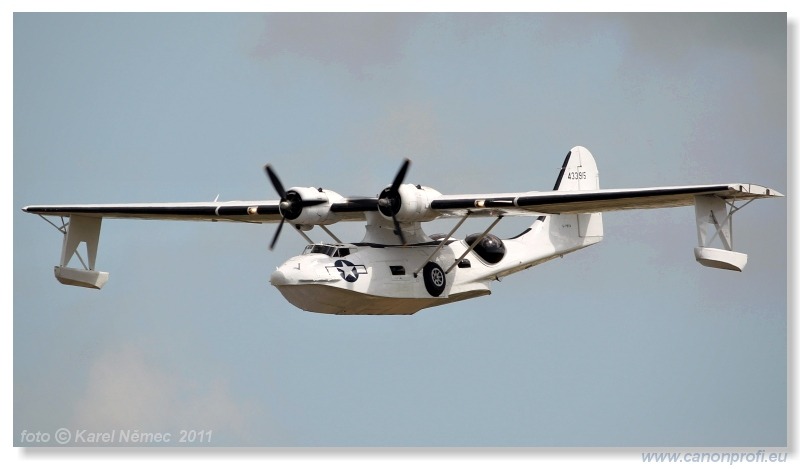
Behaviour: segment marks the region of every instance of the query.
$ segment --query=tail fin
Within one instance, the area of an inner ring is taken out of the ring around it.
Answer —
[[[504,276],[519,270],[543,263],[600,242],[603,238],[602,213],[587,213],[585,214],[544,214],[538,217],[528,229],[507,241],[519,254],[519,266],[500,272],[497,277]],[[587,149],[577,145],[568,153],[563,163],[552,192],[565,191],[597,190],[599,186],[598,171],[593,157]]]
[[[599,173],[593,156],[585,147],[577,146],[570,150],[565,159],[553,190],[558,191],[595,190],[599,189]]]
[[[586,214],[569,214],[543,215],[537,218],[533,225],[519,237],[526,242],[528,237],[532,238],[544,235],[549,238],[557,253],[564,253],[573,251],[601,241],[603,237],[602,213],[588,213]],[[570,150],[566,157],[552,191],[572,191],[595,190],[599,189],[599,173],[593,156],[585,147],[577,146]]]
[[[577,146],[570,150],[565,159],[553,191],[574,191],[595,190],[599,189],[599,174],[595,160],[592,154],[585,147]],[[602,240],[603,234],[602,213],[588,213],[586,214],[554,215],[551,220],[550,229],[551,233],[571,238],[572,244],[581,245],[593,244]]]

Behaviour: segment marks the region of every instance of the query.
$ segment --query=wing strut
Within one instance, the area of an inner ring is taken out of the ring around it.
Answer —
[[[457,265],[480,243],[499,222],[503,217],[502,215],[497,217],[489,227],[478,237],[473,241],[465,252],[446,270],[445,274],[449,274],[452,269]]]
[[[319,225],[321,229],[325,231],[335,242],[339,244],[343,244],[343,242],[336,236],[324,225]]]
[[[451,230],[441,241],[437,247],[433,252],[420,266],[420,267],[413,272],[413,277],[416,278],[418,274],[424,267],[429,262],[434,258],[452,236],[455,232],[466,220],[470,216],[471,212],[467,211],[466,213],[459,221]]]
[[[50,220],[44,216],[40,214],[38,214],[38,216],[48,223],[54,227],[63,234],[66,235],[67,231],[66,229],[69,224],[69,222],[64,220],[63,216],[59,217],[61,221],[61,226],[59,226],[54,223]]]
[[[304,231],[299,227],[302,225],[298,225],[292,224],[292,225],[299,234],[310,244],[315,244],[313,240],[308,236],[304,233]]]

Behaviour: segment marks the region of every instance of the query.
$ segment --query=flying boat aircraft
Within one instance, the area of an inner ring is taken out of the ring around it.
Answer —
[[[288,223],[310,243],[301,254],[288,259],[271,274],[270,281],[290,303],[306,311],[335,314],[412,314],[422,309],[488,295],[493,281],[598,243],[603,239],[602,212],[635,209],[651,209],[694,205],[698,239],[694,252],[696,260],[703,266],[742,272],[748,255],[732,250],[732,218],[734,213],[757,198],[783,197],[778,191],[758,185],[737,183],[620,189],[599,189],[599,175],[594,157],[585,147],[575,146],[566,155],[552,191],[507,193],[444,195],[430,187],[403,183],[411,161],[405,159],[393,181],[375,197],[344,197],[328,189],[309,187],[285,188],[271,165],[264,168],[280,200],[168,203],[57,205],[32,205],[22,208],[25,212],[37,214],[64,234],[60,264],[54,268],[59,283],[101,290],[110,274],[95,269],[101,224],[104,218],[279,223],[269,248],[274,248],[284,225]],[[532,216],[533,223],[517,236],[502,240],[491,232],[507,216]],[[360,242],[344,243],[328,227],[338,222],[365,222],[365,235]],[[470,218],[486,218],[486,230],[457,240],[452,236]],[[444,217],[455,221],[448,234],[427,236],[421,224]],[[318,226],[329,235],[334,242],[316,244],[304,233]],[[81,266],[69,266],[74,257]],[[60,217],[60,224],[47,217]],[[78,251],[83,244],[84,256]]]

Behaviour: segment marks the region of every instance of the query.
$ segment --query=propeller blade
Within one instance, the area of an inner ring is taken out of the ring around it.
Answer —
[[[401,241],[402,245],[406,246],[406,241],[401,228],[400,224],[394,214],[393,213],[392,218],[394,223],[395,231],[395,235],[396,233],[399,237]]]
[[[407,171],[410,164],[410,159],[405,159],[394,179],[391,186],[390,190],[393,194],[397,192],[405,177]]]
[[[271,250],[273,250],[275,245],[276,245],[278,239],[283,225],[286,219],[282,217],[282,218],[274,235],[269,248]]]
[[[286,192],[281,182],[276,173],[272,170],[271,165],[267,164],[264,168],[273,186],[282,199],[286,199]]]

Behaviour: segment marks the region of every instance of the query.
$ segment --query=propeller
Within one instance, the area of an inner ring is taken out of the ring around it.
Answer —
[[[268,177],[277,193],[280,195],[279,210],[282,216],[281,220],[270,244],[269,250],[273,250],[276,244],[282,229],[284,223],[286,219],[293,220],[300,216],[302,209],[306,206],[315,205],[320,202],[313,201],[306,204],[298,193],[292,190],[287,192],[281,182],[271,165],[267,164],[264,168]]]
[[[394,224],[394,232],[400,239],[402,244],[406,246],[406,241],[399,222],[396,217],[396,213],[399,212],[401,205],[401,198],[399,192],[399,188],[404,179],[410,163],[410,159],[405,159],[394,179],[390,187],[383,190],[379,195],[378,204],[379,211],[385,215],[391,216]]]
[[[268,163],[264,168],[269,179],[276,192],[280,195],[279,210],[282,216],[281,220],[270,244],[269,249],[273,250],[276,244],[285,221],[285,215],[283,215],[284,204],[288,204],[285,190],[280,180],[277,175]]]

